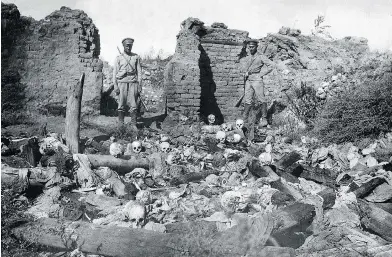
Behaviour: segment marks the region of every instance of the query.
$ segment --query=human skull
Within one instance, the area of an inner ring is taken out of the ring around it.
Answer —
[[[226,132],[231,131],[233,129],[232,124],[227,123],[223,123],[221,126],[222,130]]]
[[[224,143],[226,139],[226,133],[223,131],[218,131],[216,135],[216,139],[220,142],[218,143]]]
[[[242,197],[240,192],[232,191],[228,191],[224,193],[221,198],[221,205],[226,212],[233,213],[237,211],[238,210],[241,203],[241,199]]]
[[[165,153],[169,152],[170,150],[170,144],[167,142],[162,142],[160,145],[160,150]]]
[[[132,148],[133,152],[138,153],[140,153],[142,149],[142,143],[139,141],[135,141],[133,142],[132,143]]]
[[[242,129],[244,126],[244,121],[241,119],[237,119],[236,122],[236,128],[240,130],[242,130]]]
[[[265,148],[265,152],[270,153],[272,152],[272,145],[271,144],[267,144]]]
[[[137,178],[142,178],[146,177],[146,176],[148,172],[143,168],[136,168],[134,169],[130,172],[125,174],[125,177],[128,178],[134,177]]]
[[[209,125],[213,125],[215,122],[215,115],[214,114],[210,114],[209,116],[208,114],[208,119]]]
[[[189,118],[187,116],[180,114],[179,117],[181,123],[185,123]]]
[[[122,155],[124,154],[124,149],[123,145],[117,142],[114,142],[110,145],[109,149],[109,153],[113,156],[117,158]]]
[[[151,192],[147,190],[141,190],[137,192],[136,196],[136,200],[141,203],[145,205],[147,205],[151,204]]]
[[[240,142],[242,138],[241,135],[237,134],[234,134],[233,137],[233,143],[239,143]]]
[[[124,211],[126,216],[132,224],[132,228],[141,228],[145,225],[146,212],[144,204],[140,203],[136,201],[129,201],[124,207]]]
[[[178,163],[180,161],[181,157],[177,152],[172,152],[170,153],[169,153],[166,159],[166,163],[170,165]]]
[[[160,137],[160,141],[163,142],[168,142],[169,141],[169,137],[167,135],[161,134]]]

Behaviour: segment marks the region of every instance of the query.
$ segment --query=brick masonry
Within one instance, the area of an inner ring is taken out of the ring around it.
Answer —
[[[244,41],[248,38],[248,32],[244,31],[227,29],[222,23],[219,27],[205,27],[203,23],[197,19],[189,18],[182,23],[182,28],[177,37],[177,45],[175,54],[173,58],[166,67],[165,82],[168,105],[169,110],[179,111],[188,115],[200,115],[203,120],[212,112],[221,123],[225,120],[233,120],[239,117],[242,109],[234,107],[235,103],[243,92],[243,80],[239,70],[239,59],[246,54]]]
[[[99,32],[89,17],[82,11],[63,7],[49,15],[45,19],[37,21],[19,15],[15,5],[6,5],[2,3],[2,30],[4,39],[2,35],[2,72],[16,71],[20,74],[21,82],[26,85],[26,105],[29,110],[42,110],[51,105],[60,105],[65,107],[69,88],[75,85],[84,71],[86,75],[83,96],[83,113],[99,113],[102,85],[102,63],[99,59],[100,49],[100,41]],[[17,15],[7,15],[7,14],[17,12]]]

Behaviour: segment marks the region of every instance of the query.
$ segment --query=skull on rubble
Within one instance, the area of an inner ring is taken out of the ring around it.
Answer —
[[[136,200],[141,203],[145,205],[147,205],[151,204],[151,192],[147,190],[141,190],[137,192],[136,196]]]
[[[232,124],[224,123],[221,125],[222,130],[226,132],[230,131],[234,128],[232,128]]]
[[[244,126],[244,121],[241,119],[237,119],[236,122],[236,129],[242,130]]]
[[[226,191],[221,197],[221,205],[225,211],[225,212],[232,213],[238,211],[241,201],[241,199],[242,197],[240,192],[234,191]]]
[[[189,118],[187,116],[180,114],[179,117],[179,119],[181,123],[185,123]]]
[[[216,119],[214,114],[210,114],[209,116],[208,114],[208,119],[209,125],[213,125],[214,124]]]
[[[267,153],[271,153],[272,151],[272,145],[271,144],[267,144],[265,148],[265,152]]]
[[[160,145],[160,150],[165,153],[169,152],[170,150],[170,144],[167,142],[162,142]]]
[[[239,143],[240,142],[242,138],[241,135],[237,134],[234,134],[233,137],[233,143]]]
[[[122,155],[124,154],[124,146],[121,144],[117,142],[113,142],[113,144],[112,142],[109,148],[109,153],[113,156],[117,158]]]
[[[163,142],[169,142],[169,137],[167,135],[161,134],[160,137],[160,141]]]
[[[220,142],[218,143],[222,143],[223,144],[226,140],[226,133],[223,131],[218,131],[216,135],[216,139]]]
[[[140,153],[142,149],[142,143],[139,141],[135,141],[133,142],[132,143],[132,148],[133,152],[138,153]]]
[[[178,163],[181,159],[181,157],[179,153],[177,152],[173,152],[169,153],[166,159],[166,163],[170,165]]]
[[[146,221],[146,212],[145,205],[139,202],[135,201],[130,201],[125,205],[124,210],[126,216],[132,224],[132,228],[142,228],[144,225]]]

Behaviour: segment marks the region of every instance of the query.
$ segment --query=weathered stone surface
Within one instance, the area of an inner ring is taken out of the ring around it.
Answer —
[[[21,78],[20,83],[25,84],[25,103],[29,110],[40,110],[46,112],[44,105],[55,103],[66,104],[66,96],[71,85],[75,85],[83,71],[86,75],[82,104],[84,113],[98,113],[102,87],[102,63],[99,59],[100,51],[100,38],[98,30],[86,13],[80,10],[74,10],[64,7],[47,16],[44,20],[36,21],[31,18],[21,17],[16,6],[2,3],[2,72],[13,71],[18,71]]]

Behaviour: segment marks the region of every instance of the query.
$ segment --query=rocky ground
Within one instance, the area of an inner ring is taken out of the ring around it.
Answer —
[[[20,249],[29,249],[39,256],[127,256],[131,253],[140,256],[172,256],[176,255],[211,256],[390,256],[392,252],[392,133],[387,134],[376,140],[366,140],[358,145],[351,144],[323,146],[316,138],[302,137],[299,142],[283,136],[281,126],[257,129],[255,142],[249,145],[244,140],[245,128],[235,121],[224,125],[207,125],[193,121],[182,115],[157,116],[140,120],[139,125],[148,124],[137,133],[124,129],[114,129],[115,118],[100,117],[83,121],[81,141],[83,153],[70,155],[61,131],[49,125],[26,135],[17,134],[15,129],[2,134],[2,218],[3,254],[13,256],[31,256],[32,252]],[[122,241],[111,232],[112,227],[141,243]],[[166,246],[166,235],[176,239],[174,252],[166,252]],[[103,238],[90,233],[90,229],[101,229]],[[239,238],[232,243],[227,237]],[[64,127],[58,119],[57,128]]]

